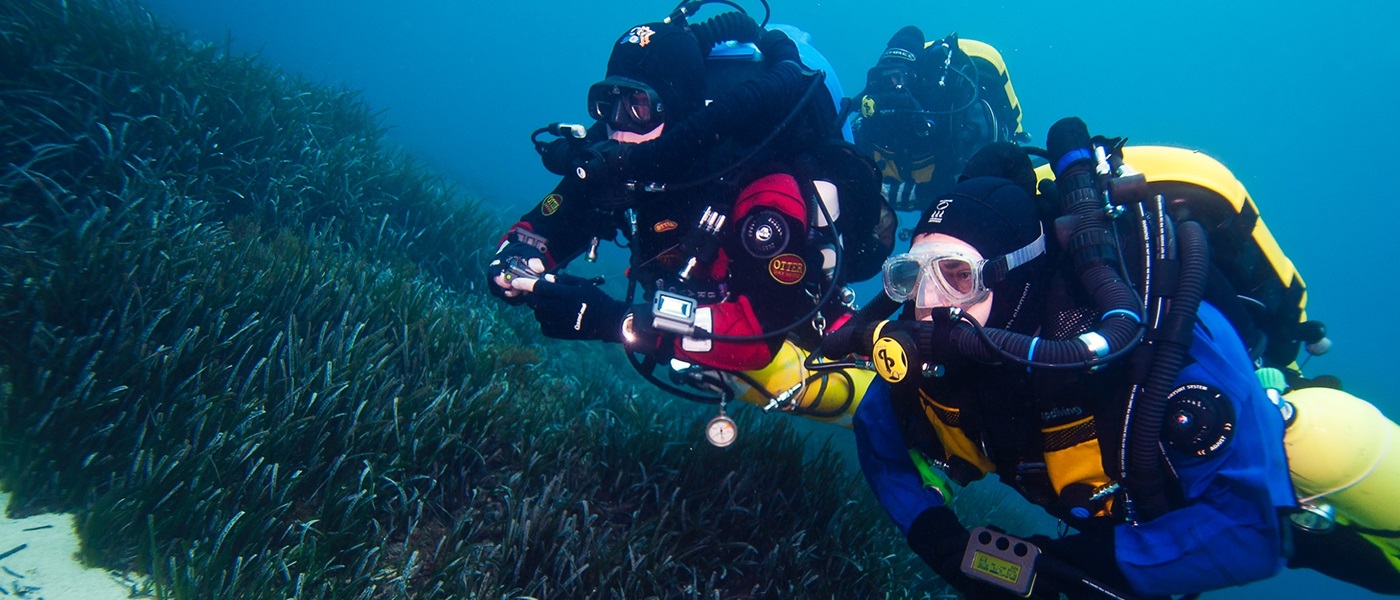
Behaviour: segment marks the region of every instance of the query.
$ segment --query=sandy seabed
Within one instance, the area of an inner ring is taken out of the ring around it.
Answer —
[[[79,542],[74,529],[74,517],[70,514],[45,514],[16,519],[6,516],[10,495],[0,491],[0,556],[0,598],[14,598],[36,600],[119,600],[133,597],[133,586],[140,584],[122,574],[84,566],[78,559]]]

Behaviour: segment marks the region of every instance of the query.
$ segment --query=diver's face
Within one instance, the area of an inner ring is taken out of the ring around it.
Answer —
[[[921,246],[936,245],[943,247],[955,249],[979,260],[983,258],[979,252],[969,244],[957,238],[941,233],[917,235],[912,241],[911,253],[917,253]],[[981,324],[985,324],[989,318],[993,295],[992,291],[987,291],[985,297],[976,303],[963,307],[964,314],[975,319]],[[915,316],[920,320],[931,320],[932,309],[951,307],[952,303],[933,303],[925,308],[916,308]],[[955,274],[944,274],[951,280],[956,280]]]
[[[640,143],[656,139],[661,134],[667,113],[658,93],[647,83],[626,77],[614,76],[592,85],[588,92],[588,111],[595,120],[606,123],[610,139],[622,143]]]
[[[609,126],[608,129],[609,138],[620,143],[637,144],[653,140],[660,136],[664,128],[664,123],[658,125],[653,129],[645,133],[635,133],[627,131],[616,130]]]

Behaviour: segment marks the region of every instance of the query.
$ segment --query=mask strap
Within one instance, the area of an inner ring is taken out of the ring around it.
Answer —
[[[1045,238],[1043,226],[1038,237],[1029,244],[1017,250],[987,262],[983,268],[983,285],[989,287],[1003,280],[1011,270],[1028,262],[1041,255],[1045,252]]]

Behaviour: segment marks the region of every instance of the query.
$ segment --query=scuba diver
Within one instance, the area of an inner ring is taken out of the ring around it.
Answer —
[[[683,3],[667,20],[630,27],[614,44],[604,79],[589,88],[587,109],[596,122],[590,127],[555,124],[543,129],[560,138],[536,144],[547,169],[564,176],[557,186],[505,233],[486,271],[491,291],[508,302],[528,304],[546,337],[621,343],[638,372],[658,386],[686,398],[720,403],[717,444],[732,442],[733,422],[724,416],[724,403],[735,398],[836,419],[857,397],[849,376],[820,387],[794,369],[817,342],[825,324],[847,313],[852,298],[844,283],[872,277],[893,248],[892,213],[882,199],[874,166],[841,137],[836,109],[822,73],[805,68],[797,45],[780,30],[766,30],[742,11],[728,11],[692,26],[685,18],[704,2]],[[579,256],[595,256],[600,239],[618,241],[619,233],[630,255],[626,298],[614,299],[597,284],[560,271]],[[715,48],[746,44],[754,50],[749,69],[726,81],[710,72],[706,58]]]
[[[922,31],[916,26],[906,26],[893,35],[874,67],[868,70],[866,88],[856,97],[854,109],[859,110],[853,128],[856,145],[875,160],[882,173],[884,194],[897,210],[919,213],[929,201],[950,188],[970,157],[981,148],[995,141],[1027,142],[1030,138],[1021,125],[1022,111],[1000,52],[986,43],[959,38],[955,32],[940,40],[926,42]]]
[[[880,374],[858,406],[854,426],[862,470],[872,490],[919,557],[967,597],[1126,598],[1198,593],[1267,578],[1283,567],[1309,568],[1379,593],[1400,595],[1400,517],[1392,502],[1400,467],[1387,444],[1400,429],[1367,403],[1313,380],[1282,374],[1285,346],[1297,352],[1319,326],[1296,320],[1290,329],[1262,319],[1250,325],[1237,274],[1215,272],[1235,256],[1212,257],[1212,236],[1231,236],[1241,220],[1203,214],[1207,207],[1174,205],[1162,195],[1144,195],[1149,180],[1133,170],[1121,141],[1090,137],[1082,121],[1072,118],[1057,122],[1047,137],[1052,184],[1040,183],[1023,148],[994,143],[972,159],[962,180],[925,209],[908,252],[888,259],[882,269],[883,295],[823,341],[823,354],[833,359],[853,353],[871,357]],[[990,527],[968,530],[947,505],[954,487],[991,474],[1077,532],[1066,536],[1020,538]],[[1271,334],[1280,339],[1247,346],[1246,340]],[[882,320],[903,305],[901,319]]]

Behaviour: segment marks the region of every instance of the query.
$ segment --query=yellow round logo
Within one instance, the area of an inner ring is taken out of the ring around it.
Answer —
[[[549,216],[555,213],[561,205],[563,198],[558,194],[549,194],[541,201],[541,212],[543,216]]]
[[[889,337],[881,337],[874,343],[872,351],[872,358],[877,372],[882,378],[891,383],[897,383],[905,377],[908,371],[908,358],[902,345],[897,341]]]
[[[872,97],[866,96],[862,98],[861,105],[861,114],[865,117],[871,117],[875,112],[875,103]]]

